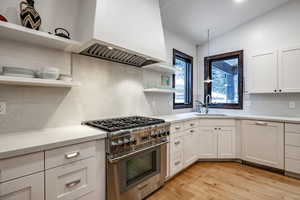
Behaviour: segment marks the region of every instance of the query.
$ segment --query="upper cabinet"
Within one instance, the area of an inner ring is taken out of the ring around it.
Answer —
[[[1,4],[0,13],[7,17],[9,22],[0,22],[0,39],[5,39],[15,40],[36,45],[93,56],[140,67],[158,62],[166,61],[165,43],[159,5],[159,0],[149,0],[145,1],[137,0],[62,0],[50,0],[36,1],[35,6],[40,15],[42,20],[42,24],[39,31],[34,30],[22,27],[19,17],[20,12],[19,5],[20,0],[4,0]],[[63,28],[69,31],[72,39],[70,40],[47,33],[52,32],[57,28]]]
[[[300,92],[300,84],[298,76],[300,69],[299,65],[300,61],[300,46],[296,47],[283,49],[279,50],[265,51],[259,52],[251,55],[249,59],[248,73],[249,79],[249,93],[292,93],[292,92],[296,93]]]
[[[300,46],[297,47],[287,48],[280,50],[279,65],[279,81],[280,89],[284,92],[290,92],[288,93],[296,92],[300,92],[300,83],[299,79],[300,69]]]
[[[277,65],[278,61],[278,51],[260,51],[262,52],[257,52],[251,55],[249,61],[249,65],[248,70],[249,74],[249,92],[252,93],[272,93],[277,91],[278,87],[278,69]]]

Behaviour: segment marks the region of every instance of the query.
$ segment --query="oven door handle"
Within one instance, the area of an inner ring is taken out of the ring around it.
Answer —
[[[169,141],[164,141],[166,142],[162,142],[158,144],[145,148],[132,152],[123,156],[118,157],[113,159],[108,159],[110,163],[114,163],[120,160],[127,158],[131,156],[139,153],[144,151],[152,149],[165,144],[169,143]]]

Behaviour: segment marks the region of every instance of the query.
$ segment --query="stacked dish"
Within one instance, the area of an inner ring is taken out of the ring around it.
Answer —
[[[20,77],[27,78],[34,78],[35,76],[35,71],[30,69],[17,67],[9,67],[5,66],[4,68],[3,66],[3,75],[8,76]]]

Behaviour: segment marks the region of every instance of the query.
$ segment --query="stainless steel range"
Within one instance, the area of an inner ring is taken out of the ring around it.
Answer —
[[[167,167],[167,149],[168,137],[170,129],[170,124],[165,122],[164,120],[144,117],[135,116],[133,117],[119,118],[103,120],[88,121],[85,124],[104,130],[108,132],[107,145],[107,194],[108,200],[139,200],[143,199],[163,185],[165,180]]]

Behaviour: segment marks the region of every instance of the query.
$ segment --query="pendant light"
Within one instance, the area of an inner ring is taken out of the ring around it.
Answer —
[[[208,41],[207,48],[207,54],[209,58],[210,55],[210,36],[211,34],[210,29],[208,29],[207,34]],[[210,84],[212,81],[208,76],[206,80],[204,80],[205,85],[206,84]]]

